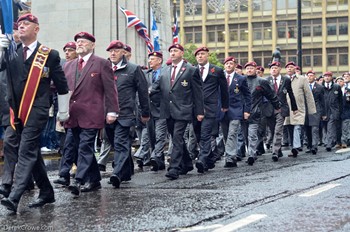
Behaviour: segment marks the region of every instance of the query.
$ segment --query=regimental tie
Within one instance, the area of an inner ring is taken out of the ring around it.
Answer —
[[[157,79],[157,71],[155,71],[157,70],[153,71],[152,76],[152,83],[154,83]]]
[[[80,58],[78,65],[78,69],[80,72],[83,68],[83,64],[84,62],[83,58]]]
[[[173,71],[171,77],[170,84],[171,82],[171,88],[173,86],[175,79],[176,70],[177,66],[173,66]]]
[[[119,66],[115,65],[113,67],[113,72],[117,71],[118,67]]]
[[[27,52],[29,48],[25,46],[24,48],[23,46],[23,60],[26,61],[27,57]]]
[[[312,84],[309,84],[310,88],[311,92],[312,90]]]
[[[201,66],[200,69],[200,74],[203,79],[203,75],[205,67],[203,66]]]
[[[230,86],[230,75],[228,73],[226,78],[228,87]]]
[[[274,77],[274,89],[277,94],[278,91],[278,86],[277,81],[277,77]]]

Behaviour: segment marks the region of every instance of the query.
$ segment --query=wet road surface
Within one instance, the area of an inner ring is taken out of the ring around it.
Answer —
[[[137,170],[131,181],[122,183],[120,189],[115,189],[107,183],[112,172],[111,163],[107,167],[107,172],[103,172],[102,189],[95,192],[84,193],[78,198],[74,198],[66,188],[54,186],[56,202],[37,209],[28,208],[27,204],[37,197],[38,189],[26,193],[21,200],[17,215],[11,215],[4,207],[0,205],[0,231],[159,231],[269,231],[350,231],[350,153],[337,154],[326,152],[321,147],[319,152],[316,156],[303,153],[296,158],[287,157],[288,151],[284,151],[285,156],[275,163],[271,160],[271,154],[262,155],[252,167],[243,162],[238,163],[238,168],[229,169],[223,168],[224,160],[219,161],[216,168],[204,174],[198,174],[195,170],[175,181],[165,179],[165,171],[151,172],[147,166],[143,171]],[[50,180],[57,179],[59,157],[46,157],[46,163],[48,167]]]

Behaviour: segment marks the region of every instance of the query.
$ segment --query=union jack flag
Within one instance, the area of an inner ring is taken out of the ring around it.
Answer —
[[[172,28],[173,32],[173,44],[175,44],[179,43],[179,28],[178,24],[177,15],[176,11],[174,11],[174,24]]]
[[[134,26],[138,34],[145,42],[147,46],[149,54],[150,53],[152,53],[154,49],[153,44],[152,44],[148,33],[148,29],[136,15],[130,11],[122,7],[119,7],[119,9],[123,12],[126,17],[127,21],[127,27],[129,28]]]

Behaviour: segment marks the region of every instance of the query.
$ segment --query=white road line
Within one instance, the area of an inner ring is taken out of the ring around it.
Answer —
[[[185,232],[200,231],[214,229],[223,227],[223,225],[221,224],[212,224],[214,225],[204,226],[195,226],[190,228],[186,228],[178,230],[180,232]]]
[[[213,231],[214,232],[231,232],[247,225],[253,223],[266,217],[268,216],[264,214],[253,214],[249,216],[227,225],[221,228],[219,228]]]
[[[325,191],[329,190],[338,186],[342,184],[328,184],[326,185],[321,187],[310,191],[299,195],[301,197],[310,197],[321,193]]]

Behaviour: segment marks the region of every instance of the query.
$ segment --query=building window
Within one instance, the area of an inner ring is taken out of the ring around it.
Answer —
[[[348,35],[348,18],[346,17],[342,17],[340,18],[333,18],[327,19],[327,35]]]
[[[202,32],[201,27],[186,27],[184,28],[185,32],[185,43],[202,43]]]
[[[320,49],[305,49],[307,50],[303,50],[303,58],[302,56],[303,62],[303,66],[307,66],[312,68],[316,66],[321,66],[322,62],[322,50]]]
[[[230,26],[229,24],[230,37],[230,41],[248,41],[248,24],[231,24]]]
[[[255,62],[259,65],[263,67],[268,67],[272,59],[272,55],[271,51],[264,51],[260,52],[261,51],[257,52],[253,52],[253,57]]]
[[[277,24],[277,30],[278,38],[296,38],[296,21],[278,21]]]
[[[263,23],[253,23],[253,39],[256,40],[268,40],[272,39],[272,32],[271,28],[272,28],[271,22],[267,22]]]
[[[223,42],[225,41],[224,26],[222,25],[218,25],[214,26],[207,26],[207,36],[208,42]]]

